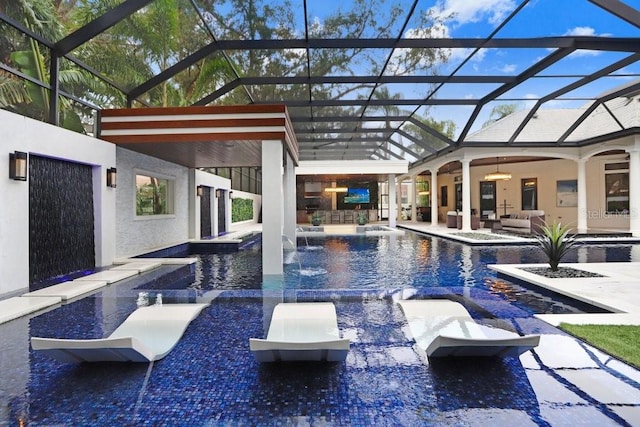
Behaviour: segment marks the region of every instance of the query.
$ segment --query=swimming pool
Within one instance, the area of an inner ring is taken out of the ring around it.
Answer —
[[[466,248],[437,239],[408,238],[393,241],[388,238],[352,242],[366,251],[379,252],[379,266],[369,264],[365,269],[378,271],[382,283],[393,283],[409,274],[408,266],[400,276],[385,273],[397,263],[384,260],[419,249],[434,256],[434,244],[441,254],[418,267],[428,276],[438,277],[439,286],[414,287],[401,285],[384,288],[364,285],[356,279],[363,267],[346,277],[336,269],[320,274],[298,277],[308,266],[304,255],[324,257],[333,265],[350,265],[351,257],[361,256],[345,252],[350,242],[340,239],[319,250],[320,242],[310,242],[309,248],[301,248],[300,259],[288,264],[284,290],[276,286],[254,287],[258,269],[251,259],[259,254],[259,246],[237,254],[222,254],[197,268],[195,282],[187,284],[178,268],[167,278],[159,272],[111,285],[97,293],[46,312],[28,316],[0,325],[0,425],[175,425],[179,426],[278,425],[558,425],[568,422],[579,425],[631,425],[640,404],[640,373],[577,341],[536,318],[483,284],[489,274],[481,264],[491,259],[535,257],[529,248],[501,248],[497,250],[473,249],[469,263]],[[29,336],[95,338],[109,335],[135,307],[140,292],[162,293],[165,302],[211,302],[191,324],[174,350],[164,360],[149,364],[102,363],[78,365],[59,363],[30,351]],[[406,322],[394,299],[416,293],[435,296],[453,296],[463,301],[476,320],[489,323],[499,321],[522,333],[543,333],[540,347],[518,359],[490,360],[444,360],[425,364],[406,332]],[[353,340],[347,362],[335,364],[257,364],[248,350],[248,339],[265,335],[274,305],[281,301],[330,301],[335,303],[340,331]],[[320,288],[310,279],[332,281],[334,287]],[[456,267],[444,268],[442,259],[451,259]],[[332,244],[340,249],[333,255],[328,253]],[[304,290],[299,283],[314,284]]]
[[[416,293],[426,295],[446,288],[459,295],[472,290],[487,291],[508,300],[531,313],[559,313],[602,312],[602,310],[562,296],[496,278],[496,273],[488,268],[489,264],[545,263],[544,254],[534,245],[472,247],[458,242],[406,231],[405,236],[344,236],[308,237],[298,240],[298,250],[285,252],[285,287],[292,290],[311,289],[331,291],[376,290],[390,292],[415,288]],[[196,254],[196,279],[191,287],[199,289],[258,289],[262,288],[260,245],[236,254]],[[565,262],[575,262],[579,259],[586,259],[590,262],[617,261],[630,261],[633,244],[577,247],[566,256]]]

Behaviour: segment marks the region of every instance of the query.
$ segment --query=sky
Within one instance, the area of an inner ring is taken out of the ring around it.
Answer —
[[[520,38],[570,36],[640,37],[640,29],[606,11],[586,0],[530,0],[516,16],[497,32],[494,38]],[[431,9],[435,13],[445,16],[453,15],[438,32],[444,37],[467,38],[485,38],[501,24],[525,0],[421,0],[418,4],[418,10]],[[502,96],[504,103],[518,104],[520,109],[530,107],[539,98],[607,65],[626,57],[629,53],[613,53],[589,51],[578,51],[541,73],[539,77],[517,87]],[[477,75],[512,76],[521,73],[536,62],[552,53],[549,49],[484,49],[479,51],[457,71],[456,75]],[[587,103],[589,98],[640,77],[640,63],[634,63],[610,77],[593,82],[566,95],[563,100],[551,101],[545,104],[543,108],[577,108]],[[442,87],[435,96],[440,99],[457,98],[480,99],[500,85],[488,85],[450,84]],[[474,107],[452,107],[438,106],[430,108],[429,115],[438,120],[453,120],[460,132]],[[308,0],[308,11],[311,16],[341,7],[348,7],[350,0]],[[440,68],[440,74],[448,74],[454,71],[472,51],[468,49],[455,49],[450,51],[450,61]],[[414,86],[399,88],[406,98],[424,97],[426,89]],[[496,104],[489,104],[481,113],[472,130],[477,130],[489,117],[491,111]],[[640,10],[640,0],[623,0],[626,5]],[[404,37],[414,37],[420,30],[410,25]],[[395,1],[408,9],[413,2],[409,0]]]
[[[585,0],[531,0],[517,16],[496,34],[496,38],[515,37],[519,38],[569,36],[640,37],[640,29],[614,16]],[[578,51],[540,74],[548,76],[555,75],[564,77],[535,79],[519,86],[502,97],[506,103],[516,103],[522,108],[530,108],[535,101],[508,101],[521,98],[536,100],[550,92],[577,80],[576,74],[587,74],[629,55],[625,54],[588,51]],[[445,11],[456,15],[446,28],[446,34],[451,37],[486,37],[522,2],[513,0],[446,0],[437,4]],[[469,75],[516,75],[552,52],[545,49],[489,49],[480,51],[456,74]],[[543,108],[576,108],[587,103],[581,97],[588,98],[630,81],[634,78],[621,76],[592,83],[567,95],[566,98],[577,98],[573,100],[548,102]],[[466,85],[452,85],[438,92],[438,98],[460,97],[477,99],[496,87],[470,87]],[[432,108],[431,115],[440,119],[458,117],[457,123],[466,121],[466,116],[447,108]],[[451,73],[468,54],[461,49],[453,51],[447,71]],[[617,74],[636,74],[635,78],[640,78],[640,63],[634,63]],[[478,129],[489,117],[492,106],[488,106],[481,114],[472,130]],[[624,0],[627,5],[640,9],[640,0]],[[460,109],[471,110],[471,107],[461,107]]]

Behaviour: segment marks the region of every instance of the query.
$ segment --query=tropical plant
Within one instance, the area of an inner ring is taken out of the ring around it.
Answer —
[[[540,233],[535,236],[540,247],[548,258],[548,262],[552,271],[557,271],[559,263],[571,247],[576,243],[575,234],[571,234],[571,229],[568,225],[564,225],[555,222],[551,225],[545,222],[540,228]]]
[[[6,26],[2,26],[0,34],[0,51],[5,51],[3,60],[13,68],[34,80],[22,79],[12,74],[5,74],[1,80],[3,88],[0,92],[0,105],[8,110],[40,120],[48,120],[51,94],[47,87],[50,83],[49,64],[51,60],[51,51],[32,38],[25,38],[10,30]],[[22,24],[27,28],[51,40],[59,40],[65,32],[63,23],[66,19],[60,2],[55,3],[44,0],[27,1],[20,0],[7,5],[6,13],[19,17]],[[59,100],[59,125],[78,132],[84,132],[83,123],[76,105],[69,99],[62,96]],[[69,61],[61,61],[58,76],[59,83],[67,89],[77,86],[85,87],[91,84],[88,73],[71,68]],[[18,85],[23,86],[19,90]]]
[[[232,223],[249,220],[253,219],[254,214],[253,201],[252,199],[239,198],[235,198],[231,199],[232,207],[231,205],[232,213]]]
[[[28,102],[29,96],[25,88],[19,80],[10,77],[4,73],[0,73],[0,108],[6,109],[10,109],[17,104]]]
[[[357,223],[360,225],[365,225],[367,222],[367,216],[365,212],[359,212],[357,218]]]
[[[317,226],[321,224],[322,220],[322,214],[319,212],[317,211],[312,214],[311,221],[312,225]]]

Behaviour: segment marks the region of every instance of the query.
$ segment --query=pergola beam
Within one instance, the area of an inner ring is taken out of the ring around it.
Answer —
[[[497,49],[514,48],[539,48],[552,49],[571,48],[579,41],[581,49],[627,51],[632,52],[637,50],[637,38],[627,37],[612,37],[604,39],[600,37],[588,36],[565,36],[561,37],[515,38],[482,39],[474,38],[377,38],[369,39],[365,38],[303,39],[256,39],[220,40],[216,42],[218,48],[224,50],[262,50],[303,49],[307,48],[314,49],[373,49],[414,48],[419,49],[442,48],[493,48]]]

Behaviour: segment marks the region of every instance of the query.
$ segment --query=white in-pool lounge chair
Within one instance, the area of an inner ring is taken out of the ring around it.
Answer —
[[[140,307],[129,316],[108,338],[100,339],[63,339],[32,337],[31,342],[33,350],[63,362],[77,363],[82,362],[102,362],[107,361],[130,362],[148,362],[162,359],[171,351],[180,339],[189,324],[209,304],[165,304]]]
[[[539,335],[531,335],[521,336],[516,333],[479,324],[475,322],[463,305],[453,301],[441,299],[432,300],[404,300],[399,303],[409,324],[409,328],[418,347],[425,351],[427,356],[433,358],[450,356],[455,357],[467,356],[471,357],[486,356],[511,356],[515,357],[537,346],[540,339]]]
[[[250,339],[250,349],[258,362],[293,361],[322,361],[333,362],[342,361],[346,358],[350,344],[349,339],[340,339],[336,313],[334,303],[280,303],[275,307],[266,339]]]

